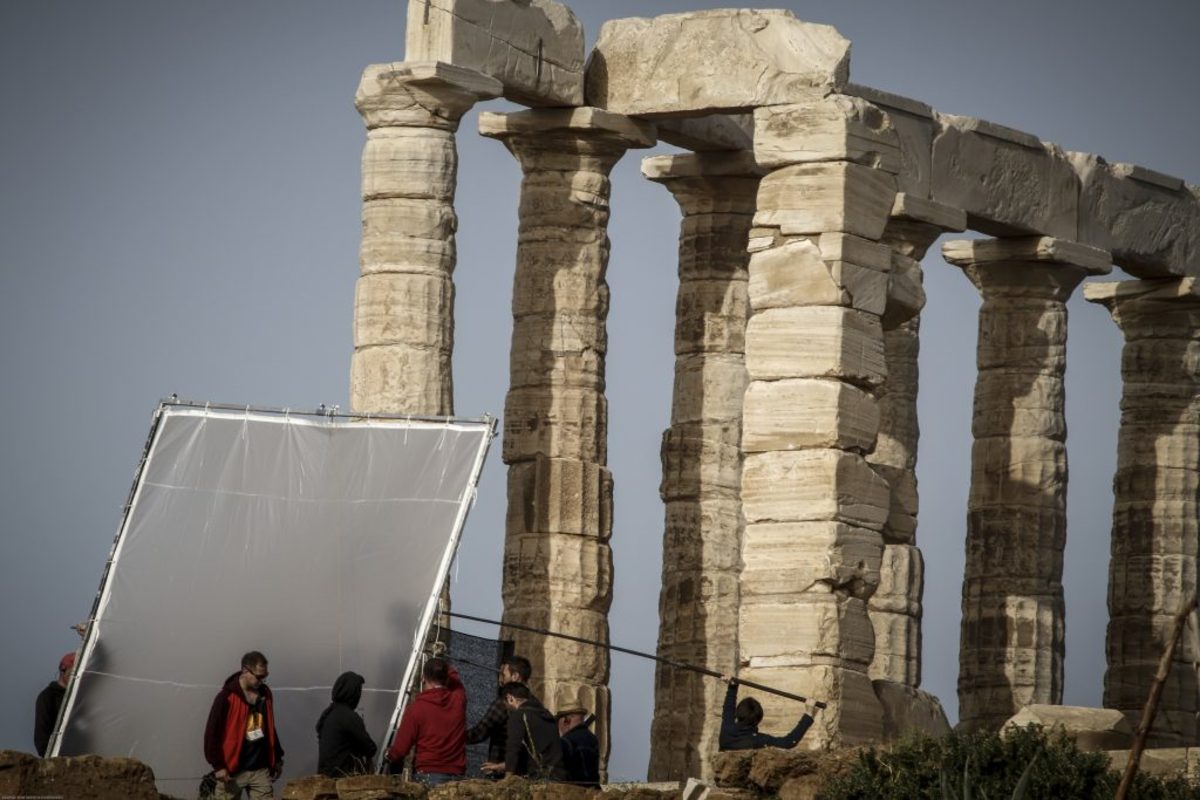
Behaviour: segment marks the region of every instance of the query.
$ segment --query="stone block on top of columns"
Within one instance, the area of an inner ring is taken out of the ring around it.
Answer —
[[[562,163],[569,169],[577,169],[579,155],[602,154],[609,150],[618,155],[628,149],[652,147],[656,142],[656,131],[651,123],[598,108],[585,106],[570,108],[534,109],[509,113],[483,112],[479,118],[479,131],[481,135],[503,141],[523,163],[527,155],[543,156],[549,170]],[[565,138],[577,144],[576,152],[562,152],[562,162],[555,156]]]
[[[1107,274],[1113,268],[1109,252],[1076,242],[1047,236],[1026,236],[998,239],[958,240],[946,242],[941,249],[945,260],[963,270],[981,292],[993,285],[1006,289],[1008,294],[1020,295],[1024,290],[1037,297],[1053,291],[1052,299],[1065,299],[1085,276]],[[1036,266],[1043,268],[1033,273]]]
[[[758,107],[754,114],[754,155],[760,166],[772,168],[811,162],[850,162],[875,168],[895,175],[901,171],[900,141],[888,115],[876,106],[859,97],[834,93],[816,102]]]
[[[500,81],[475,70],[440,61],[404,61],[369,65],[364,71],[355,98],[356,107],[365,119],[368,129],[388,127],[413,127],[436,128],[452,132],[457,129],[462,116],[480,100],[498,97],[504,89]]]
[[[803,379],[752,382],[748,387],[744,398],[742,450],[747,453],[790,450],[800,448],[831,448],[862,453],[869,453],[874,447],[879,427],[879,406],[874,397],[851,384],[839,380]]]

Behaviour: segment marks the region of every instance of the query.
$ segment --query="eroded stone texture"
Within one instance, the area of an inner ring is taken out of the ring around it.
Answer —
[[[814,100],[845,85],[849,66],[849,42],[830,26],[802,22],[787,10],[722,9],[718,10],[612,20],[603,25],[587,68],[587,103],[612,111],[639,116],[694,116]]]
[[[1037,237],[1007,240],[947,242],[942,255],[951,263],[962,268],[983,297],[979,320],[971,490],[969,498],[959,677],[960,728],[996,730],[1020,708],[1033,703],[1060,703],[1062,698],[1064,643],[1062,555],[1065,546],[1067,473],[1062,383],[1066,362],[1067,300],[1082,278],[1111,269],[1105,252]]]
[[[499,82],[484,75],[444,63],[402,63],[372,65],[365,70],[355,100],[369,135],[362,159],[363,233],[360,255],[362,276],[357,283],[350,399],[351,409],[358,412],[445,415],[453,414],[451,359],[453,343],[453,313],[456,215],[453,207],[457,170],[455,131],[462,116],[476,101],[499,94]]]
[[[563,3],[552,0],[409,0],[406,33],[406,61],[445,61],[491,76],[504,84],[504,96],[517,102],[535,106],[578,106],[583,104],[584,62],[584,39],[582,27],[572,11]]]
[[[589,107],[480,115],[481,134],[501,140],[524,169],[513,303],[512,384],[505,405],[503,459],[509,466],[509,497],[502,590],[505,622],[549,629],[602,642],[608,639],[607,615],[612,593],[611,513],[612,477],[605,467],[607,411],[603,390],[608,288],[603,281],[608,259],[609,171],[629,147],[650,147],[655,137],[648,125]],[[504,632],[533,664],[533,687],[549,709],[579,704],[595,714],[603,761],[609,749],[608,651],[594,646],[508,629]]]
[[[736,667],[739,598],[737,553],[740,545],[741,424],[742,398],[747,380],[744,362],[745,328],[748,309],[746,246],[761,172],[750,153],[650,157],[643,162],[643,174],[671,190],[683,213],[679,250],[679,290],[676,311],[676,381],[671,428],[664,434],[662,497],[667,506],[660,613],[658,656],[721,672],[732,673]],[[710,755],[715,752],[724,686],[698,674],[660,666],[656,672],[655,712],[652,724],[649,779],[654,781],[711,776]]]
[[[1200,335],[1200,290],[1194,278],[1094,284],[1085,287],[1085,298],[1105,306],[1124,333],[1122,414],[1119,435],[1108,596],[1109,610],[1104,706],[1122,711],[1136,725],[1178,610],[1197,591],[1197,557],[1200,550]],[[1195,743],[1200,732],[1196,717],[1200,696],[1191,663],[1199,658],[1192,637],[1184,636],[1176,653],[1149,739],[1156,747]]]
[[[750,379],[744,402],[742,506],[745,519],[739,636],[743,677],[828,702],[804,742],[809,748],[880,740],[884,712],[868,673],[876,648],[867,602],[879,585],[884,528],[890,507],[890,489],[863,457],[874,449],[879,417],[876,389],[886,378],[881,317],[887,307],[891,251],[879,242],[895,200],[898,140],[886,118],[864,102],[837,95],[809,103],[756,112],[756,159],[778,167],[762,180],[750,245],[750,318],[746,333],[746,361]],[[795,704],[761,696],[766,713],[763,730],[778,730],[794,724]]]
[[[1102,751],[1126,748],[1132,744],[1134,728],[1119,710],[1055,705],[1034,704],[1025,707],[1004,724],[1003,729],[1028,727],[1035,724],[1053,733],[1055,729],[1063,731],[1082,751]]]
[[[897,187],[900,192],[915,198],[927,199],[931,197],[932,145],[936,127],[933,110],[929,105],[915,100],[857,84],[848,84],[845,89],[846,94],[862,98],[885,112],[898,136],[900,153],[900,167],[897,177]]]
[[[936,738],[944,736],[950,732],[950,726],[940,702],[936,697],[911,685],[883,680],[875,680],[872,686],[884,709],[883,738],[884,743],[896,742],[919,735]]]

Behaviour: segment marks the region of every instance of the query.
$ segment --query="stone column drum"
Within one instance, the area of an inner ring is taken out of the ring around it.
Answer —
[[[1136,726],[1169,636],[1174,615],[1197,590],[1197,557],[1200,552],[1200,286],[1195,278],[1088,284],[1084,297],[1107,308],[1126,336],[1122,359],[1123,393],[1119,436],[1108,595],[1107,667],[1103,707],[1121,710]],[[1185,635],[1175,656],[1149,740],[1154,747],[1195,746],[1200,696],[1192,663],[1200,657],[1193,649],[1194,639]]]
[[[676,367],[671,424],[662,442],[663,480],[659,491],[666,506],[658,656],[730,674],[737,665],[738,592],[741,534],[741,407],[747,382],[744,351],[747,312],[747,246],[761,173],[750,152],[654,156],[643,161],[643,175],[669,188],[683,212],[679,249],[679,279],[675,339]],[[657,667],[648,780],[662,781],[711,776],[710,756],[716,751],[724,685],[708,677],[661,665]]]
[[[505,557],[503,571],[503,620],[607,642],[612,585],[611,522],[612,478],[606,466],[607,415],[605,385],[606,322],[609,298],[605,275],[608,260],[609,172],[628,148],[654,145],[654,130],[650,125],[590,107],[480,115],[480,133],[500,140],[519,161],[524,172],[513,301],[514,327],[510,359],[511,381],[505,407],[502,455],[509,467]],[[609,750],[609,652],[605,649],[505,628],[504,634],[533,665],[533,687],[549,710],[580,704],[596,715],[603,765]]]
[[[1066,532],[1067,461],[1063,378],[1066,360],[1067,298],[1087,275],[1111,270],[1108,252],[1044,236],[998,240],[954,241],[942,246],[945,259],[963,270],[982,295],[977,351],[978,369],[973,418],[972,476],[968,510],[959,675],[960,729],[995,730],[1027,704],[1061,704],[1063,687],[1064,623],[1062,572]]]
[[[866,603],[878,584],[890,490],[864,458],[875,446],[880,411],[875,393],[886,377],[881,316],[886,309],[891,249],[880,242],[896,195],[895,173],[899,163],[896,135],[885,115],[860,99],[833,95],[802,104],[757,109],[755,117],[755,156],[760,165],[772,170],[761,180],[749,268],[750,317],[746,334],[746,362],[750,380],[744,400],[742,498],[744,516],[739,643],[742,677],[829,703],[803,742],[808,748],[879,740],[884,716],[868,675],[875,643]],[[789,730],[804,709],[795,702],[763,694],[764,730]]]
[[[866,459],[887,482],[890,489],[890,510],[882,532],[884,544],[879,586],[867,603],[875,639],[875,654],[868,673],[873,681],[888,681],[914,688],[921,686],[921,631],[924,561],[916,543],[918,500],[916,469],[919,432],[917,413],[920,312],[925,303],[921,260],[934,241],[946,231],[963,231],[967,219],[963,211],[902,193],[898,194],[882,241],[893,249],[888,299],[882,321],[887,379],[879,389],[880,427],[875,449]]]
[[[374,64],[366,69],[356,95],[356,105],[364,119],[369,133],[363,157],[363,230],[360,254],[361,272],[356,288],[350,403],[354,412],[450,416],[453,412],[451,361],[452,352],[456,214],[453,206],[457,173],[455,133],[462,115],[481,99],[500,95],[500,81],[473,71],[438,62]]]

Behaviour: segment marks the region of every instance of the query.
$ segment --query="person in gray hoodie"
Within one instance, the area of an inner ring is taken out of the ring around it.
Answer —
[[[362,717],[355,711],[360,701],[365,678],[357,673],[349,671],[340,675],[334,683],[331,694],[332,702],[322,713],[316,725],[319,751],[318,758],[318,773],[328,777],[340,777],[371,772],[371,762],[377,751],[377,746],[368,733]]]

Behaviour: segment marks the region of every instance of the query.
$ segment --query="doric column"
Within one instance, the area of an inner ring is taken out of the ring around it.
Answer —
[[[504,416],[503,460],[509,465],[505,557],[503,573],[504,621],[545,628],[607,643],[612,581],[611,528],[612,477],[606,466],[607,412],[604,390],[608,288],[604,278],[608,260],[609,172],[628,148],[653,146],[655,133],[650,125],[590,107],[480,115],[480,133],[501,140],[523,167],[517,259],[513,298],[514,327],[510,359],[511,375]],[[534,687],[550,710],[579,704],[595,713],[603,760],[608,757],[609,651],[509,629],[505,633],[534,665]]]
[[[1067,299],[1083,278],[1111,270],[1109,255],[1105,251],[1047,237],[946,242],[942,251],[947,261],[962,268],[982,295],[977,351],[978,375],[974,399],[972,473],[968,513],[958,685],[960,728],[996,730],[1017,711],[1031,703],[1060,704],[1063,690],[1064,618],[1062,571],[1066,531],[1067,464],[1063,377],[1066,363]]]
[[[668,187],[682,209],[675,339],[676,366],[671,423],[662,442],[663,480],[659,491],[666,506],[658,656],[727,673],[737,670],[738,577],[741,536],[741,454],[739,450],[743,396],[747,382],[744,351],[747,312],[747,246],[761,173],[750,152],[658,156],[643,160],[643,175]],[[716,751],[724,685],[708,677],[659,665],[656,674],[649,780],[664,781],[711,774],[710,755]]]
[[[1123,711],[1134,724],[1139,718],[1178,609],[1197,591],[1197,555],[1200,551],[1200,287],[1194,277],[1177,280],[1095,283],[1085,286],[1085,298],[1105,306],[1126,336],[1121,365],[1123,382],[1108,592],[1107,670],[1103,706]],[[1185,635],[1166,682],[1150,739],[1155,746],[1181,746],[1197,744],[1200,695],[1191,663],[1199,657]]]
[[[868,675],[875,644],[866,604],[878,583],[890,489],[863,457],[873,449],[880,423],[876,391],[885,379],[882,315],[886,308],[891,249],[880,243],[896,193],[894,174],[899,163],[895,132],[886,116],[860,99],[834,95],[804,104],[757,109],[755,119],[755,153],[758,164],[772,170],[762,179],[750,248],[749,289],[751,312],[746,335],[746,362],[750,380],[744,400],[742,498],[744,517],[739,638],[743,677],[828,702],[805,741],[809,748],[879,740],[883,712]],[[760,695],[765,711],[763,730],[787,730],[803,710],[794,702]]]
[[[874,451],[866,459],[890,485],[890,511],[882,532],[884,544],[879,586],[867,603],[875,639],[875,654],[869,670],[872,679],[889,681],[915,688],[921,683],[921,629],[924,563],[916,542],[918,502],[916,468],[919,433],[917,412],[920,312],[925,303],[921,260],[931,244],[945,232],[965,229],[966,213],[948,206],[902,193],[897,195],[882,241],[893,249],[887,306],[882,319],[887,379],[878,391],[881,427]]]
[[[456,215],[453,206],[457,172],[455,133],[462,115],[479,100],[499,96],[502,84],[483,74],[439,62],[374,64],[365,70],[355,99],[369,135],[363,157],[363,230],[360,254],[361,274],[356,289],[350,407],[358,412],[445,415],[453,414],[452,374],[453,314]]]

